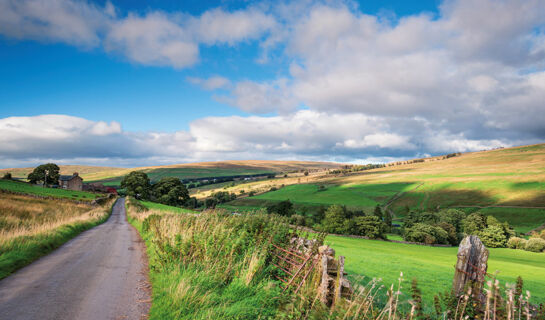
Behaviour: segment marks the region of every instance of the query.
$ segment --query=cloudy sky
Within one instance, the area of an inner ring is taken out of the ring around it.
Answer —
[[[482,0],[412,1],[399,0],[323,1],[162,1],[0,0],[0,167],[28,166],[44,162],[122,166],[155,165],[207,160],[258,159],[322,160],[360,163],[379,162],[423,156],[545,142],[545,0]]]

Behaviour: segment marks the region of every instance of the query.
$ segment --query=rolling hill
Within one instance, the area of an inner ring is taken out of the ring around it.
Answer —
[[[181,179],[189,179],[232,176],[239,175],[249,175],[286,172],[294,172],[304,170],[320,170],[336,168],[340,167],[340,164],[325,162],[297,161],[276,161],[246,160],[244,161],[226,161],[193,163],[159,166],[155,166],[131,168],[102,167],[96,166],[66,165],[60,165],[61,174],[71,174],[76,171],[83,177],[85,182],[101,182],[107,185],[111,185],[115,186],[119,184],[123,176],[132,171],[140,170],[146,172],[152,181],[156,181],[163,177],[177,177]],[[11,172],[14,178],[25,179],[34,168],[10,168],[6,169],[0,169],[0,176],[7,172]]]

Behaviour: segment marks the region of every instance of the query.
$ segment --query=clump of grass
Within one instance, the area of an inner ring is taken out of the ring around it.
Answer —
[[[21,195],[17,195],[0,192],[0,280],[16,270],[30,263],[40,257],[50,252],[78,234],[106,220],[109,215],[113,200],[101,207],[93,207],[89,205],[62,200],[46,199],[39,199]]]

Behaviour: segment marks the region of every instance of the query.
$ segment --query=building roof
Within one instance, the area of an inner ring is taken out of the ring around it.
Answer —
[[[78,174],[74,174],[72,175],[60,175],[59,178],[60,181],[69,181],[76,177],[80,177],[79,176]]]

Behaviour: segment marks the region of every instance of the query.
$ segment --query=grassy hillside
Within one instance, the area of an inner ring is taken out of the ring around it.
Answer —
[[[68,190],[55,188],[46,188],[29,184],[22,182],[6,180],[0,180],[0,190],[5,190],[13,192],[22,193],[46,197],[62,198],[80,201],[90,201],[104,195],[101,195],[89,192],[81,191]]]
[[[415,209],[432,209],[450,207],[461,207],[465,210],[482,210],[488,214],[492,214],[502,221],[507,221],[520,232],[527,232],[545,223],[545,144],[463,154],[459,156],[446,159],[439,157],[427,159],[423,162],[387,166],[383,168],[346,174],[311,176],[309,181],[292,181],[279,190],[265,193],[254,197],[239,199],[226,205],[257,208],[260,203],[268,203],[288,199],[297,204],[313,207],[320,204],[325,205],[336,203],[367,210],[378,204],[389,204],[398,217],[403,217],[405,206]],[[233,188],[233,190],[244,189],[244,185]],[[264,181],[260,184],[272,183],[274,181]],[[326,189],[319,189],[319,185],[324,185]]]
[[[156,181],[163,177],[177,177],[181,179],[234,176],[235,175],[247,175],[286,172],[292,172],[304,170],[320,170],[340,167],[339,164],[324,162],[294,161],[270,161],[249,160],[245,161],[231,161],[209,162],[193,163],[163,166],[130,168],[101,167],[93,166],[60,165],[61,174],[71,174],[74,172],[78,172],[85,182],[101,182],[107,185],[118,186],[123,176],[134,170],[140,170],[146,172],[152,181]],[[8,169],[0,169],[0,176],[7,172],[11,172],[14,178],[25,179],[30,172],[32,172],[33,168],[12,168]]]
[[[54,199],[39,199],[22,195],[9,194],[0,192],[0,280],[11,273],[50,252],[78,234],[106,220],[110,213],[113,200],[100,207],[93,207],[89,205]]]
[[[381,278],[384,285],[388,286],[392,283],[396,283],[401,271],[405,279],[404,292],[408,292],[412,278],[417,278],[425,300],[431,306],[433,295],[451,288],[458,247],[431,247],[380,241],[334,236],[326,237],[326,243],[333,247],[338,255],[342,255],[346,257],[345,267],[352,280],[365,284],[373,278]],[[502,283],[514,283],[519,275],[523,277],[526,289],[531,291],[534,302],[545,302],[545,254],[510,249],[490,248],[488,273],[499,271],[498,278]]]

